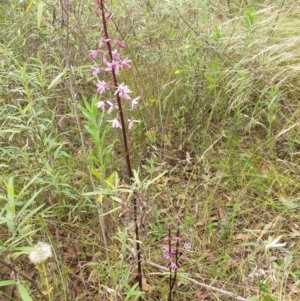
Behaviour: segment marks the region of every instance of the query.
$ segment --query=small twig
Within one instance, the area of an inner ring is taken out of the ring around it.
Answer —
[[[235,299],[239,301],[250,301],[249,299],[245,298],[242,297],[234,293],[230,292],[226,290],[221,289],[202,283],[191,278],[183,275],[180,275],[181,278],[193,283],[199,286],[216,292],[223,295],[228,296]],[[169,269],[165,267],[154,263],[149,261],[144,261],[143,263],[154,267],[167,272],[169,271]]]
[[[39,288],[35,281],[26,275],[21,272],[20,272],[15,268],[11,265],[0,259],[0,263],[2,264],[11,270],[15,273],[31,283],[42,297],[44,301],[49,301],[49,300],[46,295],[44,295],[42,291]]]

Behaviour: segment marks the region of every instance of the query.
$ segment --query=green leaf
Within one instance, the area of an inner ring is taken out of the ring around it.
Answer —
[[[5,281],[0,281],[0,287],[5,286],[11,285],[15,285],[17,283],[13,280],[3,280]]]
[[[141,185],[141,180],[140,182],[138,171],[134,170],[133,171],[134,181],[138,186],[139,188]]]
[[[55,78],[48,87],[47,89],[49,90],[53,88],[58,84],[59,84],[59,83],[64,75],[66,74],[66,70],[64,70],[64,71],[60,73],[60,74],[55,77]]]
[[[7,183],[5,180],[4,183],[6,187],[8,199],[10,203],[14,203],[14,190],[13,177],[10,177]]]
[[[17,285],[19,293],[23,301],[33,301],[33,300],[30,296],[28,292],[24,286],[20,283]]]
[[[262,298],[262,301],[276,301],[274,299],[269,296],[266,296]]]
[[[45,2],[40,2],[38,5],[37,20],[37,28],[40,29],[42,17],[43,9],[45,4],[43,3]]]
[[[116,192],[112,190],[102,189],[103,190],[89,192],[81,194],[85,196],[101,195],[114,195],[115,193]]]
[[[39,177],[42,172],[42,171],[40,172],[31,179],[22,189],[19,193],[17,197],[19,199],[22,195],[32,183],[34,183],[37,178]]]
[[[20,211],[18,212],[17,217],[18,218],[19,218],[23,215],[25,211],[34,201],[39,194],[43,189],[42,187],[41,189],[35,192],[32,196],[25,204],[26,205],[22,205],[22,207]]]
[[[14,216],[11,211],[7,210],[6,217],[6,224],[10,233],[13,234],[14,234],[15,230],[15,227]]]
[[[14,260],[18,258],[19,256],[23,255],[27,255],[34,251],[37,251],[37,249],[33,247],[17,247],[13,249],[12,257]],[[13,252],[15,251],[19,251],[20,249],[20,252]]]
[[[140,284],[136,283],[133,287],[131,287],[128,291],[124,293],[126,296],[125,301],[130,300],[138,300],[141,296],[145,295],[145,293],[139,290],[138,286]],[[136,290],[137,288],[138,290]],[[132,297],[134,298],[131,298]]]
[[[25,254],[28,254],[34,251],[37,251],[38,249],[34,247],[16,247],[11,251],[21,251]]]
[[[154,183],[159,179],[164,176],[167,172],[166,170],[165,172],[164,172],[160,174],[154,178],[148,181],[147,180],[146,187],[147,188],[152,184]]]
[[[101,216],[105,216],[114,212],[121,209],[122,207],[123,206],[119,206],[107,212],[102,214]]]
[[[44,207],[45,203],[41,205],[33,210],[30,211],[26,216],[22,218],[21,222],[19,222],[18,226],[18,230],[21,231],[21,229],[26,222],[35,214],[43,207]],[[20,216],[22,215],[18,214],[19,217],[22,217]]]
[[[123,200],[121,198],[114,196],[109,197],[116,202],[121,204],[122,202],[123,204]]]
[[[28,13],[31,7],[36,0],[31,0],[28,5],[26,9],[26,13]]]
[[[19,233],[21,234],[16,236],[17,237],[12,236],[8,239],[5,241],[3,245],[8,249],[10,249],[19,245],[25,241],[23,240],[27,238],[25,237],[31,237],[40,229],[34,229],[34,230],[27,232],[23,233]],[[26,229],[25,227],[25,230],[28,230],[28,228]],[[28,227],[31,227],[29,224]]]
[[[96,179],[101,179],[101,175],[99,171],[95,168],[91,168],[91,171],[94,176],[98,178]]]

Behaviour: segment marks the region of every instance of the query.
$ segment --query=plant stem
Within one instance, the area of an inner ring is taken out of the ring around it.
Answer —
[[[179,222],[178,220],[177,227],[176,240],[175,259],[175,264],[176,268],[174,269],[173,278],[172,276],[172,272],[171,263],[169,269],[170,273],[169,282],[169,296],[168,301],[172,301],[172,295],[177,278],[178,259],[179,255],[179,249],[180,237]],[[169,246],[169,253],[172,254],[171,245],[171,227],[169,224],[168,228]]]
[[[44,279],[46,290],[46,292],[48,296],[49,301],[52,301],[51,292],[49,284],[49,282],[46,269],[45,263],[43,263],[41,264],[42,270],[43,275],[44,273]]]
[[[123,141],[125,153],[125,158],[127,167],[128,175],[130,179],[130,183],[132,184],[133,174],[131,166],[130,155],[127,139],[125,123],[121,100],[120,96],[117,92],[116,97],[117,101],[119,110],[119,114],[121,122],[122,129]],[[134,223],[135,227],[136,245],[137,256],[138,266],[138,272],[139,286],[142,291],[142,276],[141,259],[139,239],[139,229],[137,220],[138,216],[137,211],[137,198],[135,193],[133,193],[133,199],[132,199],[134,211]],[[113,60],[112,50],[107,27],[107,21],[105,15],[104,0],[98,0],[98,3],[101,13],[102,20],[104,33],[104,37],[107,41],[107,45],[108,51],[110,58],[111,63]],[[119,88],[118,87],[118,82],[116,72],[112,67],[112,75],[115,89]]]
[[[177,273],[178,261],[179,253],[178,255],[179,249],[179,244],[180,240],[179,242],[180,235],[179,224],[179,220],[178,222],[177,227],[177,231],[176,238],[177,236],[176,244],[175,257],[175,261],[176,267],[174,271],[174,275],[173,280],[170,291],[172,292],[177,279]]]
[[[172,301],[172,274],[171,263],[169,266],[169,294],[168,301]],[[168,228],[168,251],[171,257],[172,252],[171,247],[171,225],[169,225]]]

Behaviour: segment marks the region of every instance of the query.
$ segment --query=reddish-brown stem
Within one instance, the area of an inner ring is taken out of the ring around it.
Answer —
[[[169,296],[168,301],[172,301],[172,275],[171,262],[169,265]],[[169,225],[168,228],[168,248],[169,256],[171,257],[172,252],[171,245],[171,225]]]
[[[177,227],[177,232],[175,237],[176,241],[175,256],[175,267],[173,275],[172,272],[171,264],[170,262],[169,272],[170,270],[169,285],[169,294],[168,301],[172,301],[172,295],[177,278],[177,271],[178,265],[179,251],[180,237],[179,222],[178,220]],[[171,234],[171,226],[168,226],[168,230],[169,248],[170,257],[172,253],[171,246],[171,239],[172,241]]]
[[[123,141],[125,153],[125,158],[129,177],[132,184],[133,174],[131,166],[130,155],[127,139],[125,122],[124,117],[121,101],[119,94],[117,92],[116,97],[118,106],[122,129]],[[133,194],[134,219],[135,228],[136,242],[137,257],[138,265],[138,272],[139,286],[142,291],[142,276],[141,259],[139,239],[139,231],[137,219],[137,199],[135,194]],[[106,42],[111,63],[113,60],[112,49],[111,44],[108,33],[107,25],[107,21],[105,15],[104,0],[98,0],[99,10],[100,8],[102,20],[104,33],[104,37],[107,42]],[[115,89],[119,88],[118,87],[118,82],[115,70],[112,67],[112,75]]]
[[[176,242],[175,259],[175,263],[176,267],[174,273],[173,282],[171,288],[171,292],[173,291],[175,283],[176,283],[177,275],[178,260],[179,254],[179,248],[180,238],[179,221],[178,221],[177,225]]]

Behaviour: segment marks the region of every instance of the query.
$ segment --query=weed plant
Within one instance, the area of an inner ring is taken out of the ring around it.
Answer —
[[[132,183],[128,182],[121,132],[110,127],[111,117],[97,108],[96,104],[101,100],[95,89],[96,79],[92,75],[90,50],[96,49],[102,29],[91,29],[99,20],[95,17],[96,1],[12,1],[1,6],[0,15],[0,294],[0,300],[182,300],[300,300],[299,245],[299,166],[300,150],[299,127],[299,65],[299,2],[290,0],[260,1],[199,1],[195,0],[107,1],[106,8],[115,14],[109,25],[110,36],[126,45],[122,55],[131,59],[131,68],[120,72],[118,80],[127,84],[134,95],[140,95],[139,105],[133,117],[140,121],[130,130],[128,143],[132,162]],[[170,271],[170,262],[165,258],[170,224],[189,247],[185,255],[178,257],[178,269]],[[29,261],[28,254],[39,251],[38,242],[49,243],[52,255],[40,268]],[[137,219],[139,242],[135,237],[132,201],[133,194],[137,197]],[[136,242],[141,246],[142,273],[137,270]]]

